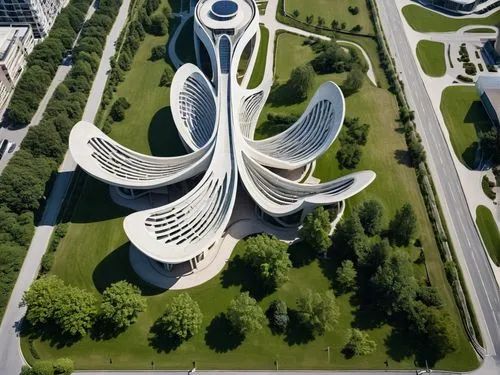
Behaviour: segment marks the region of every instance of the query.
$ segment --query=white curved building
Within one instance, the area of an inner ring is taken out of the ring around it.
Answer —
[[[197,176],[197,185],[182,197],[163,206],[135,212],[124,219],[124,229],[132,244],[144,254],[171,269],[172,265],[188,263],[192,269],[224,232],[234,208],[239,180],[262,211],[274,217],[283,217],[301,212],[309,212],[312,208],[345,200],[363,189],[374,180],[375,174],[370,171],[357,172],[333,181],[313,185],[291,181],[275,173],[275,169],[292,170],[303,167],[312,162],[328,149],[340,132],[344,120],[345,104],[341,90],[335,83],[326,82],[318,90],[304,113],[295,124],[281,134],[259,141],[253,139],[258,117],[269,91],[264,83],[253,91],[239,85],[237,78],[238,65],[244,49],[251,42],[253,46],[252,55],[258,52],[259,32],[259,13],[254,0],[199,0],[194,13],[195,48],[199,65],[202,53],[208,54],[212,70],[210,79],[195,65],[185,64],[176,72],[171,89],[171,109],[176,126],[185,146],[189,153],[179,157],[156,157],[139,154],[120,145],[108,137],[90,123],[78,122],[70,133],[69,146],[75,161],[88,173],[100,180],[120,188],[145,190],[173,184]]]

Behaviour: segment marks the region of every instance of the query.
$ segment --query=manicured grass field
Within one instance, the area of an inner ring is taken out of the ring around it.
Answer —
[[[319,291],[331,288],[335,264],[313,260],[307,265],[298,265],[290,271],[290,280],[271,295],[262,295],[248,270],[237,262],[231,264],[219,276],[200,286],[190,289],[189,293],[200,305],[204,318],[201,331],[179,347],[173,349],[168,342],[155,340],[149,330],[176,292],[159,290],[143,284],[133,272],[128,261],[128,241],[122,228],[123,219],[130,211],[119,207],[110,200],[108,186],[88,177],[74,212],[68,232],[58,249],[52,272],[70,283],[99,294],[109,284],[124,279],[139,285],[147,298],[148,308],[134,325],[116,338],[104,339],[96,332],[75,343],[53,340],[34,339],[30,345],[27,336],[22,339],[23,351],[28,360],[33,360],[33,354],[45,359],[67,356],[73,358],[78,369],[190,369],[194,360],[198,369],[274,369],[277,360],[281,369],[383,369],[387,359],[390,369],[415,369],[415,358],[406,335],[375,318],[373,312],[361,306],[353,294],[338,295],[341,314],[339,323],[335,331],[313,339],[301,332],[294,331],[285,336],[274,336],[267,327],[249,336],[242,342],[229,333],[227,322],[223,316],[231,299],[242,290],[251,290],[265,310],[276,297],[283,298],[293,309],[299,291],[308,288]],[[369,189],[348,202],[349,208],[369,197],[377,197],[386,208],[386,221],[403,202],[411,201],[419,217],[420,237],[424,246],[427,267],[432,285],[438,288],[445,302],[445,309],[460,321],[447,284],[416,182],[414,171],[406,165],[408,159],[403,137],[396,129],[397,108],[394,96],[367,83],[361,92],[347,98],[347,115],[359,117],[372,125],[368,143],[359,169],[373,169],[379,176]],[[151,137],[155,117],[159,111],[168,111],[168,89],[157,93],[160,97],[154,99],[154,105],[145,102],[145,93],[156,89],[163,68],[143,69],[152,45],[147,38],[135,59],[134,67],[118,90],[133,106],[143,111],[133,116],[128,111],[126,120],[113,126],[112,138],[140,151],[174,155],[176,151],[170,135],[176,132],[171,120],[160,123],[167,133]],[[348,359],[341,354],[346,332],[349,327],[364,329],[377,343],[377,350],[372,355]],[[477,360],[462,329],[459,329],[460,345],[458,350],[432,367],[453,370],[471,370],[477,366]],[[277,72],[280,84],[286,81],[294,64],[304,63],[295,55],[292,63],[288,47],[301,45],[300,37],[285,34],[280,37],[277,54]],[[325,180],[347,172],[337,170],[333,147],[319,160],[316,175]],[[277,96],[266,105],[266,111],[302,111],[306,104],[276,103]],[[343,75],[317,77],[317,86],[326,79],[342,81]],[[417,279],[426,278],[423,265],[414,265]],[[244,243],[240,242],[232,254],[233,260],[243,251]],[[409,250],[414,260],[419,256],[412,246]],[[324,348],[331,347],[330,363]],[[163,147],[157,151],[156,142]]]
[[[473,28],[475,29],[466,30],[465,33],[495,33],[495,30],[488,28]]]
[[[471,25],[490,25],[494,26],[500,22],[500,10],[487,17],[481,18],[455,18],[449,17],[434,11],[429,10],[415,4],[411,4],[403,7],[402,12],[408,23],[414,30],[421,32],[444,32],[455,31],[464,26]]]
[[[481,236],[491,258],[496,265],[500,267],[500,233],[494,218],[491,212],[487,207],[481,205],[476,208],[476,223],[479,229]]]
[[[480,131],[486,131],[490,129],[491,123],[473,86],[453,86],[446,88],[443,92],[441,100],[441,110],[447,127],[449,132],[453,148],[457,156],[464,165],[471,169],[476,168],[476,157],[479,139],[478,135]]]
[[[297,19],[301,21],[305,22],[307,16],[314,15],[314,20],[313,24],[316,25],[318,16],[324,17],[326,24],[325,26],[330,27],[331,23],[334,19],[338,21],[340,26],[341,22],[346,22],[346,31],[351,29],[358,24],[362,27],[362,33],[374,34],[373,26],[371,22],[365,0],[352,0],[348,1],[342,0],[286,0],[286,12],[291,15],[296,8],[300,13]],[[355,15],[351,14],[348,10],[348,6],[359,7],[359,13]]]
[[[424,72],[428,75],[432,77],[441,77],[446,73],[445,52],[444,44],[440,42],[435,42],[427,40],[422,40],[418,42],[416,52],[421,66]]]
[[[253,71],[248,84],[248,88],[251,89],[257,87],[262,81],[265,71],[266,60],[268,47],[269,36],[269,32],[267,28],[261,24],[260,27],[261,37],[259,46],[258,53]]]

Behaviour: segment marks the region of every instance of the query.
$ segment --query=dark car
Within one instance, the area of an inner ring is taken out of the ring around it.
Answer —
[[[0,159],[2,158],[7,148],[8,144],[9,143],[7,139],[4,139],[0,144]]]

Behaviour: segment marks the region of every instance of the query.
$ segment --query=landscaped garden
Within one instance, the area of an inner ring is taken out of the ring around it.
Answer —
[[[341,0],[310,0],[306,1],[298,0],[286,0],[286,10],[289,15],[303,22],[309,23],[313,25],[319,25],[328,27],[332,27],[332,22],[335,21],[334,28],[342,29],[349,31],[357,25],[361,26],[360,32],[364,33],[373,34],[373,27],[369,15],[365,0],[352,0],[348,2]],[[321,19],[324,19],[324,24],[321,24]]]
[[[487,25],[496,26],[500,21],[500,10],[486,17],[480,18],[458,18],[448,17],[440,13],[430,10],[418,5],[411,4],[403,7],[402,12],[409,25],[415,30],[419,32],[446,32],[455,31],[467,25]]]
[[[188,290],[189,295],[199,305],[203,318],[199,331],[179,346],[159,337],[154,328],[156,322],[179,292],[159,290],[146,285],[135,275],[128,261],[128,241],[122,229],[123,218],[131,212],[116,205],[109,199],[109,186],[85,176],[81,195],[75,206],[67,234],[59,245],[50,275],[56,275],[70,285],[82,288],[101,300],[103,291],[113,283],[124,280],[139,286],[147,301],[147,308],[129,328],[115,337],[98,328],[76,341],[49,330],[26,332],[22,340],[23,351],[27,359],[71,357],[78,369],[116,369],[151,368],[188,369],[196,362],[197,368],[256,369],[274,369],[277,363],[281,369],[330,369],[415,368],[415,360],[421,365],[430,355],[422,345],[408,339],[411,334],[395,322],[388,323],[386,315],[375,314],[362,291],[368,291],[368,281],[360,282],[359,290],[340,291],[337,271],[342,251],[334,246],[331,260],[319,261],[308,246],[293,246],[289,251],[293,266],[288,272],[288,279],[272,292],[263,291],[249,267],[240,260],[247,248],[247,242],[239,242],[231,257],[232,261],[220,275],[205,284]],[[356,128],[369,129],[356,170],[371,169],[377,173],[377,179],[368,189],[347,202],[347,218],[365,200],[377,198],[384,213],[381,224],[385,229],[398,210],[407,202],[413,207],[418,234],[418,244],[403,245],[397,254],[408,254],[415,281],[426,280],[436,288],[443,305],[439,311],[449,314],[457,325],[457,349],[433,366],[455,370],[473,369],[477,361],[463,329],[443,268],[410,161],[403,135],[398,132],[398,109],[394,96],[384,89],[374,87],[367,81],[346,99],[347,114]],[[119,84],[115,97],[124,97],[130,105],[123,120],[112,124],[110,136],[127,147],[156,155],[176,155],[183,151],[172,122],[169,107],[169,89],[159,85],[166,64],[164,60],[150,61],[152,48],[166,42],[166,37],[148,35],[141,44],[123,83]],[[242,291],[250,291],[264,312],[278,297],[291,309],[290,320],[298,308],[296,300],[308,290],[324,293],[334,288],[339,315],[332,331],[313,335],[296,324],[283,334],[276,334],[264,323],[262,328],[243,337],[235,334],[228,322],[227,310],[230,303]],[[301,37],[282,33],[277,44],[276,68],[277,84],[264,110],[259,132],[267,126],[264,121],[269,112],[301,114],[315,89],[324,81],[332,80],[344,86],[349,73],[315,74],[312,86],[303,101],[297,103],[280,88],[287,84],[295,69],[315,58],[316,53]],[[314,175],[326,181],[352,171],[340,168],[336,156],[341,142],[337,141],[318,162]],[[351,359],[346,344],[351,327],[360,329],[362,335],[369,335],[370,354]],[[379,234],[365,240],[372,244],[379,242]],[[330,355],[324,350],[330,346]]]
[[[494,263],[498,266],[500,266],[500,233],[494,218],[491,212],[487,207],[481,205],[476,208],[476,222],[478,226],[482,238],[490,256]]]
[[[445,52],[444,44],[440,42],[436,42],[427,40],[422,40],[418,42],[416,52],[421,66],[424,72],[428,75],[432,77],[441,77],[446,73]]]
[[[446,88],[443,92],[441,100],[441,109],[454,151],[461,162],[470,169],[476,168],[478,161],[485,161],[489,158],[489,154],[485,153],[481,155],[477,155],[481,133],[490,131],[491,127],[491,123],[474,87],[472,86],[454,86]]]

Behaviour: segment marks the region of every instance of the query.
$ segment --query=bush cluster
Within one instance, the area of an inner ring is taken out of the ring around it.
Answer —
[[[319,40],[314,38],[310,38],[305,41],[306,44],[310,45],[314,52],[318,54],[312,61],[311,64],[317,74],[321,74],[340,73],[351,70],[355,66],[359,67],[362,72],[367,72],[368,67],[364,59],[359,54],[357,49],[349,47],[345,48],[341,46],[334,40],[328,41]]]
[[[54,175],[67,147],[68,136],[72,126],[81,118],[94,77],[97,71],[106,37],[121,4],[121,0],[101,0],[100,6],[83,28],[78,44],[73,53],[73,67],[64,82],[59,85],[48,104],[42,121],[37,126],[30,128],[19,150],[12,158],[0,177],[0,216],[5,215],[15,226],[5,225],[0,226],[0,238],[4,238],[7,245],[0,248],[1,279],[0,311],[4,309],[32,236],[34,218],[42,207],[45,199],[49,194]],[[70,47],[83,21],[89,2],[74,0],[58,17],[48,38],[36,47],[30,56],[26,70],[19,82],[9,109],[9,121],[16,123],[25,123],[29,122],[48,86],[66,49]]]
[[[344,125],[339,138],[341,146],[336,155],[340,168],[352,169],[356,167],[361,160],[362,152],[361,146],[366,144],[369,131],[370,125],[361,123],[358,118],[345,118]]]
[[[20,375],[69,375],[73,373],[74,365],[73,361],[69,358],[63,358],[59,358],[53,361],[43,360],[38,360],[34,362],[32,367],[26,366],[22,367]]]

